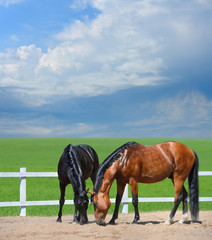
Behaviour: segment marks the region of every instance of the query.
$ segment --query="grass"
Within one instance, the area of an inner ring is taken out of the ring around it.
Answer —
[[[159,143],[170,139],[161,139],[117,138],[109,139],[99,138],[98,139],[56,138],[15,139],[0,138],[0,172],[19,172],[21,167],[26,167],[28,172],[56,172],[58,161],[65,147],[70,143],[74,145],[79,144],[87,144],[92,146],[97,151],[101,163],[111,152],[127,141],[135,141],[146,145]],[[38,200],[57,200],[60,196],[58,182],[58,178],[27,178],[27,201]],[[198,154],[200,162],[200,171],[212,171],[212,139],[173,139],[187,145]],[[174,196],[174,189],[170,180],[167,179],[159,183],[151,184],[139,184],[139,197],[170,197]],[[19,201],[19,178],[0,178],[0,202],[9,201]],[[27,215],[57,215],[58,211],[58,206],[33,206],[27,208]],[[139,203],[139,211],[171,210],[173,203]],[[205,177],[201,176],[199,179],[200,183],[200,196],[204,197],[212,195],[211,177]],[[13,215],[19,215],[19,207],[2,207],[0,210],[0,216]],[[212,210],[212,202],[200,202],[200,210]],[[68,185],[66,193],[66,199],[73,199],[73,191],[71,185]],[[73,206],[64,205],[63,214],[73,214]],[[110,191],[110,197],[115,199],[116,193],[116,184],[114,183]],[[93,188],[90,180],[87,180],[86,187]],[[88,213],[93,213],[93,206],[89,205]],[[108,213],[113,213],[114,205],[113,203]],[[129,203],[129,211],[133,211],[133,207]],[[186,182],[185,186],[188,190],[188,185]],[[130,188],[129,195],[130,197]]]

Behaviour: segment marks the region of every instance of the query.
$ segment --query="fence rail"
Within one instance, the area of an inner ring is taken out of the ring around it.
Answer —
[[[16,177],[20,178],[20,201],[12,202],[0,202],[0,207],[12,207],[16,206],[20,207],[20,216],[26,216],[26,207],[31,206],[53,205],[59,205],[59,200],[39,201],[26,201],[26,178],[29,177],[58,177],[57,172],[26,172],[26,168],[20,168],[20,172],[0,172],[0,177]],[[138,198],[139,203],[140,202],[173,202],[175,198],[171,197],[153,197],[149,198]],[[122,213],[128,213],[128,203],[132,202],[132,198],[128,198],[128,186],[126,186],[125,189],[122,200]],[[212,171],[200,171],[198,176],[212,176]],[[201,197],[200,196],[199,201],[212,201],[212,197]],[[66,199],[65,204],[74,204],[74,200],[67,200]],[[112,203],[115,203],[115,198],[111,198],[113,199],[110,199]]]

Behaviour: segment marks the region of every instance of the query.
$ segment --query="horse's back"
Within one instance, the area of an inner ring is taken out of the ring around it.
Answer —
[[[76,148],[79,154],[79,159],[83,176],[85,180],[86,179],[89,178],[92,174],[94,170],[96,172],[98,168],[99,164],[98,156],[94,149],[91,146],[87,145],[77,145]]]
[[[66,184],[70,183],[68,175],[73,174],[70,172],[76,171],[77,168],[79,172],[76,174],[81,174],[84,180],[85,180],[90,177],[93,172],[93,171],[97,171],[99,164],[98,157],[94,149],[91,147],[87,145],[78,145],[74,146],[70,144],[64,149],[64,151],[60,158],[58,165],[58,176],[61,182],[65,182]]]
[[[190,148],[183,144],[178,142],[165,142],[160,144],[150,145],[143,145],[141,144],[137,146],[133,146],[128,152],[127,157],[130,164],[126,164],[127,162],[122,159],[122,163],[125,163],[126,168],[125,169],[124,164],[120,164],[120,166],[123,166],[123,171],[128,172],[136,179],[140,182],[147,183],[151,183],[161,181],[166,178],[171,176],[172,174],[176,172],[180,173],[185,172],[185,175],[188,175],[191,170],[194,163],[195,157],[193,152]]]
[[[77,151],[80,151],[78,152],[84,156],[80,159],[82,160],[86,160],[84,161],[90,162],[90,164],[94,164],[94,163],[98,162],[98,158],[97,154],[93,148],[91,146],[87,145],[84,145],[80,144],[82,145],[77,145],[75,146]]]

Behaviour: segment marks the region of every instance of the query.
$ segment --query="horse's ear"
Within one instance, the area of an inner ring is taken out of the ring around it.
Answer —
[[[93,196],[97,194],[92,190],[87,189],[87,193],[89,193]]]
[[[92,203],[95,201],[93,200],[94,196],[98,195],[92,190],[89,190],[89,188],[86,192],[91,194],[91,203]]]

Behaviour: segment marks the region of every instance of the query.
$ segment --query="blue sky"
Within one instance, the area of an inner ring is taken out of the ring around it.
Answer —
[[[60,0],[0,0],[0,36],[1,40],[0,49],[0,137],[140,137],[189,138],[212,138],[212,2],[208,0],[130,0],[80,0],[76,1]]]

